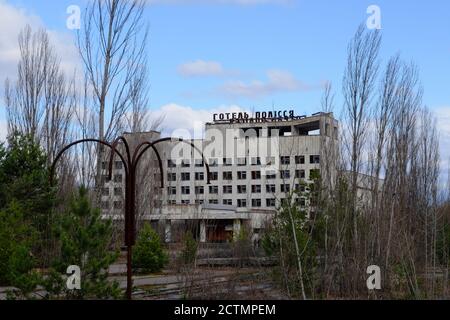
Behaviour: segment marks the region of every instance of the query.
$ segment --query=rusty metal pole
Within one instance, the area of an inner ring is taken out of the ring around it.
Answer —
[[[127,185],[128,201],[126,204],[126,225],[125,236],[127,243],[127,291],[126,293],[128,301],[132,299],[132,289],[133,285],[132,274],[132,249],[135,243],[136,234],[135,213],[135,176],[136,172],[134,163],[129,164],[129,184]]]
[[[130,221],[131,212],[130,214],[130,196],[131,174],[131,170],[126,182],[126,188],[125,192],[126,196],[125,203],[125,229],[124,231],[125,243],[127,247],[127,279],[126,298],[131,301],[132,297],[132,246],[129,235]]]
[[[73,142],[63,148],[57,155],[54,160],[50,169],[50,184],[53,185],[53,181],[56,164],[65,151],[78,144],[90,142],[95,142],[108,147],[112,150],[109,165],[109,178],[111,181],[112,175],[113,155],[119,156],[125,168],[125,201],[124,216],[125,220],[124,235],[125,245],[127,248],[127,278],[126,299],[132,300],[132,289],[133,285],[132,278],[132,248],[135,243],[136,235],[135,201],[136,189],[136,168],[140,159],[145,151],[152,147],[157,156],[160,168],[161,180],[161,188],[164,188],[164,175],[161,158],[155,146],[156,144],[168,141],[173,141],[173,138],[164,138],[151,142],[146,142],[142,144],[134,150],[133,155],[131,155],[127,141],[123,136],[117,138],[113,144],[97,139],[84,139]],[[125,144],[126,158],[116,148],[120,140]],[[174,141],[188,143],[201,154],[204,159],[203,153],[191,142],[187,142],[180,138]],[[207,172],[207,184],[210,184],[210,176],[209,165],[204,162]],[[139,150],[146,145],[145,150]]]

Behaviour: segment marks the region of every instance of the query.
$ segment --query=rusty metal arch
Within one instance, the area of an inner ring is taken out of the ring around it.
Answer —
[[[67,150],[76,145],[89,142],[95,142],[110,148],[111,152],[109,162],[109,173],[108,177],[111,181],[114,157],[117,154],[120,158],[124,166],[125,174],[125,202],[124,213],[125,229],[125,244],[127,247],[127,284],[126,297],[131,300],[132,296],[132,248],[135,243],[135,196],[136,168],[143,155],[148,149],[152,148],[157,156],[161,175],[161,188],[164,188],[164,172],[161,158],[159,153],[155,146],[160,143],[168,141],[176,141],[185,143],[189,145],[202,155],[203,163],[206,168],[207,174],[207,184],[210,184],[210,168],[202,152],[192,142],[186,141],[181,138],[164,138],[151,142],[142,142],[131,154],[128,142],[124,136],[119,136],[112,144],[98,139],[84,139],[73,142],[66,146],[58,153],[53,162],[50,171],[50,182],[52,186],[56,165],[58,161]],[[119,142],[123,142],[125,146],[126,157],[117,149]]]
[[[69,149],[74,146],[82,143],[95,142],[108,147],[113,150],[114,150],[112,145],[107,142],[97,139],[92,139],[88,138],[90,139],[84,139],[75,141],[66,146],[60,151],[59,152],[53,161],[50,170],[50,184],[53,185],[54,183],[54,178],[55,168],[57,163],[64,153]],[[125,160],[123,156],[119,151],[115,150],[114,152],[117,153],[121,160],[124,165],[126,175],[130,174],[129,173],[129,169],[126,161]]]
[[[207,183],[209,186],[210,182],[210,170],[209,165],[206,160],[201,150],[193,143],[189,141],[187,141],[181,138],[173,138],[167,137],[169,138],[164,138],[156,140],[152,142],[145,142],[139,145],[139,146],[136,150],[134,156],[136,156],[137,154],[135,165],[139,162],[140,159],[147,150],[151,147],[155,150],[158,155],[158,153],[154,146],[157,144],[168,141],[173,142],[180,142],[185,143],[189,145],[197,151],[202,156],[204,167],[206,167],[207,173]],[[146,145],[147,145],[143,150],[139,152],[139,151],[139,149]],[[164,173],[161,167],[161,175],[163,176]],[[139,153],[137,156],[138,151]]]

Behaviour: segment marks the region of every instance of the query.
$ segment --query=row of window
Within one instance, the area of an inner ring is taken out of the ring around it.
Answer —
[[[222,174],[222,180],[230,181],[233,180],[233,171],[223,171]],[[194,172],[193,175],[195,181],[205,181],[205,172]],[[280,179],[291,179],[291,170],[280,170]],[[250,175],[252,180],[261,180],[261,171],[251,171]],[[305,179],[306,177],[305,170],[295,170],[295,178],[300,179]],[[177,174],[174,172],[167,172],[167,181],[173,182],[177,181]],[[247,171],[237,171],[237,180],[247,180]],[[191,181],[191,172],[181,172],[181,181]],[[123,174],[115,174],[111,179],[116,183],[123,183]],[[219,180],[219,172],[210,172],[210,180],[215,181]],[[271,173],[266,173],[266,180],[273,180],[277,178],[277,176],[275,172]],[[109,180],[107,175],[102,175],[102,183],[105,184],[110,181]],[[318,169],[310,169],[310,178],[313,172],[318,172]],[[155,176],[155,180],[159,177]]]
[[[257,198],[259,199],[252,199],[249,201],[246,199],[236,199],[236,206],[242,208],[248,207],[250,203],[252,208],[257,208],[262,207],[262,201],[265,200],[266,207],[276,207],[276,199],[272,198],[263,199]],[[115,210],[119,210],[123,209],[123,201],[114,201],[112,208]],[[306,202],[305,198],[295,198],[294,202],[302,207],[306,207]],[[103,210],[107,210],[111,209],[111,202],[107,201],[102,201],[101,206]],[[223,199],[222,202],[223,205],[233,205],[233,199]],[[219,199],[211,199],[207,202],[210,204],[219,204]],[[191,200],[181,200],[180,204],[185,205],[191,204]],[[205,201],[202,199],[196,199],[194,204],[204,204]],[[169,205],[175,205],[177,204],[176,200],[168,200],[167,203]],[[153,204],[156,206],[161,206],[163,202],[158,201]],[[281,201],[285,201],[285,199],[281,199]]]
[[[240,208],[245,208],[250,205],[254,208],[258,208],[262,207],[263,200],[265,200],[266,207],[276,207],[276,199],[272,198],[263,199],[257,198],[259,199],[251,199],[251,201],[247,201],[247,199],[236,199],[236,206]],[[293,200],[298,206],[305,207],[306,205],[306,200],[303,198],[297,198]],[[228,205],[233,206],[233,199],[223,199],[222,202],[223,205]],[[219,199],[209,199],[208,202],[210,204],[219,204]],[[204,204],[205,201],[202,199],[196,199],[194,204]],[[181,200],[180,204],[187,205],[191,204],[190,200]],[[175,205],[177,204],[176,200],[168,200],[167,203],[169,205]],[[285,199],[281,199],[281,202],[285,201]]]
[[[116,196],[121,196],[123,195],[123,191],[121,187],[115,187],[113,190],[113,195]],[[110,189],[108,188],[103,188],[102,191],[102,196],[110,196]]]
[[[234,179],[232,171],[223,171],[222,174],[222,180],[230,181]],[[280,170],[280,179],[291,179],[291,170]],[[194,181],[205,181],[205,172],[194,172]],[[261,171],[251,171],[250,175],[252,180],[260,180],[262,175],[261,176]],[[191,181],[191,172],[181,172],[181,181]],[[306,178],[305,170],[295,170],[295,178],[302,179]],[[237,171],[237,180],[246,180],[248,175],[247,176],[247,171]],[[173,182],[177,181],[177,174],[170,171],[167,175],[167,179],[169,182]],[[217,181],[219,176],[219,172],[210,172],[210,181]],[[266,173],[266,180],[271,180],[276,179],[276,172],[272,173]],[[311,169],[309,178],[313,177],[314,173],[319,173],[319,169]]]
[[[287,156],[280,156],[280,163],[283,165],[291,165],[291,159],[293,158],[295,164],[305,164],[305,156],[293,156],[295,157]],[[309,164],[320,164],[320,155],[310,155],[309,160]],[[261,165],[261,157],[250,157],[250,164],[256,166]],[[238,157],[236,163],[239,166],[246,166],[248,158],[244,157]],[[232,158],[222,158],[222,166],[232,166]],[[211,158],[208,162],[209,166],[212,167],[218,166],[218,158]],[[181,167],[190,167],[192,162],[188,159],[181,160]],[[267,157],[265,165],[271,165],[275,164],[275,157]],[[204,167],[204,162],[200,159],[196,159],[194,163],[194,167]],[[168,161],[168,168],[176,168],[176,162],[170,158]]]
[[[115,161],[113,165],[113,169],[119,170],[123,169],[123,165],[122,161]],[[105,170],[109,169],[109,162],[105,161],[103,161],[101,165],[102,169]]]
[[[248,194],[247,185],[237,185],[236,190],[237,194]],[[262,185],[251,185],[251,193],[256,194],[262,193]],[[199,195],[205,194],[205,186],[194,186],[194,194]],[[233,194],[233,185],[227,185],[222,187],[223,194]],[[276,193],[276,184],[266,184],[266,193]],[[191,195],[191,186],[181,186],[181,195]],[[177,195],[177,186],[168,186],[167,189],[168,195]],[[280,184],[280,190],[282,193],[286,193],[290,192],[290,184]],[[208,188],[209,194],[219,194],[219,186],[209,186]],[[306,189],[304,185],[296,184],[295,189],[296,191],[305,192]]]

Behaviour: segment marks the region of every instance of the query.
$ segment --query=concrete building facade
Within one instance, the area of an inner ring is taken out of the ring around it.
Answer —
[[[190,229],[200,242],[226,242],[238,237],[243,227],[250,232],[255,242],[259,240],[259,235],[271,220],[277,208],[293,191],[304,187],[304,183],[308,183],[314,170],[323,171],[322,158],[324,144],[335,141],[338,136],[338,123],[331,113],[320,113],[309,116],[295,116],[292,111],[284,112],[261,112],[251,116],[247,114],[217,114],[211,123],[205,125],[204,138],[188,140],[202,151],[204,157],[187,143],[173,142],[157,145],[163,161],[163,176],[165,187],[161,190],[159,186],[160,175],[155,157],[150,151],[143,162],[149,164],[142,168],[142,176],[146,176],[155,183],[144,186],[137,186],[144,198],[151,199],[139,211],[142,218],[151,222],[161,228],[166,242],[178,242],[186,229]],[[116,161],[112,182],[105,182],[102,199],[103,213],[117,219],[122,219],[124,173],[120,163]],[[132,148],[142,141],[153,141],[162,137],[159,132],[126,134],[127,139],[134,142]],[[209,164],[211,184],[207,185],[205,161]],[[308,206],[304,199],[294,196],[294,200],[300,206]],[[106,160],[103,165],[106,174]]]

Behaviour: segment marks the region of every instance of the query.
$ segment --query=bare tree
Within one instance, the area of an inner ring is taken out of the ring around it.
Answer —
[[[18,76],[15,84],[7,78],[5,88],[5,101],[7,113],[9,135],[16,131],[32,136],[46,151],[49,163],[53,160],[56,154],[72,137],[72,117],[75,106],[75,91],[74,80],[68,80],[66,76],[61,69],[59,60],[49,40],[48,33],[43,29],[33,32],[30,26],[26,26],[19,34],[19,39],[20,58],[18,66]]]
[[[132,106],[140,108],[139,104],[146,101],[144,97],[146,91],[142,80],[145,75],[142,70],[145,70],[145,51],[147,40],[147,29],[143,21],[145,0],[95,0],[89,2],[85,13],[84,26],[78,37],[78,45],[87,76],[89,81],[89,85],[94,97],[93,101],[98,123],[98,137],[102,140],[112,140],[124,127],[124,119]],[[100,185],[101,167],[101,161],[97,161],[96,177],[98,186]],[[98,159],[101,159],[103,149],[98,147]]]
[[[346,146],[349,153],[350,160],[351,180],[351,187],[353,194],[352,212],[353,234],[356,244],[358,239],[356,209],[357,184],[358,174],[361,169],[361,160],[364,146],[370,122],[370,107],[379,66],[378,57],[381,41],[381,34],[377,31],[366,30],[365,26],[361,25],[349,45],[348,50],[347,66],[345,72],[343,82],[343,93],[345,101],[344,107],[345,113],[345,123],[348,127],[346,141]]]
[[[372,250],[372,256],[381,256],[381,232],[380,185],[381,174],[383,167],[383,162],[386,150],[386,143],[392,124],[392,117],[397,101],[397,92],[399,84],[400,59],[398,55],[391,58],[388,63],[385,71],[380,83],[378,102],[374,111],[374,129],[372,145],[372,157],[370,160],[370,172],[372,177],[371,182],[372,197],[371,202],[371,215],[374,219],[373,228],[374,232],[371,238],[371,242],[370,246]]]

